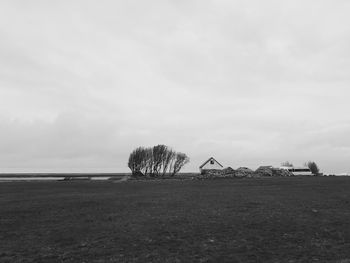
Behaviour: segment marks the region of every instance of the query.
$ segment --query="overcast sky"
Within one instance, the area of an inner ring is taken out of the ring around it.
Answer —
[[[185,171],[197,171],[202,162],[213,156],[226,167],[247,166],[254,169],[261,165],[277,165],[287,160],[298,166],[309,160],[315,160],[324,172],[350,172],[350,2],[346,0],[329,1],[315,0],[273,1],[193,0],[125,1],[91,1],[1,0],[0,5],[0,171],[88,171],[123,172],[128,170],[126,165],[129,153],[136,147],[165,144],[188,154],[191,160]]]

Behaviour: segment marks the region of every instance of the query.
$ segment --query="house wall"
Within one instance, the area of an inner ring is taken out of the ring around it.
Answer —
[[[214,169],[221,170],[223,169],[218,163],[214,161],[214,164],[212,164],[211,165],[210,160],[206,165],[202,167],[202,170],[210,169]]]

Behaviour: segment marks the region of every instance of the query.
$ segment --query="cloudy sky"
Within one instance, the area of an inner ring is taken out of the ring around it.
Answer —
[[[135,147],[165,144],[188,154],[191,160],[185,171],[197,171],[199,165],[211,155],[226,166],[247,166],[254,169],[261,165],[277,165],[287,160],[298,166],[309,160],[315,160],[324,172],[350,172],[350,2],[346,0],[296,0],[292,1],[228,0],[150,0],[107,1],[69,0],[54,1],[36,0],[1,0],[0,5],[0,171],[62,171],[121,172],[128,171],[126,164],[129,152]]]

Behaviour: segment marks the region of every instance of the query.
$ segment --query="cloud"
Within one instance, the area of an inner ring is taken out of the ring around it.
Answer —
[[[278,164],[287,159],[298,164],[311,159],[319,160],[325,171],[350,171],[346,159],[350,151],[347,146],[349,78],[350,56],[349,3],[345,1],[303,1],[299,0],[288,3],[277,1],[208,1],[63,1],[52,3],[37,0],[31,1],[3,1],[0,5],[0,121],[1,168],[69,170],[74,169],[93,169],[126,171],[125,163],[129,152],[136,146],[164,143],[189,154],[192,160],[187,169],[195,171],[202,161],[213,155],[226,165],[256,167],[261,164]]]

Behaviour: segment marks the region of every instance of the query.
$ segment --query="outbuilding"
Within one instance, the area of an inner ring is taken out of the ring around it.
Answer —
[[[223,167],[217,160],[212,157],[209,158],[209,159],[202,164],[199,168],[201,174],[205,173],[206,171],[213,170],[221,171],[223,168]]]

